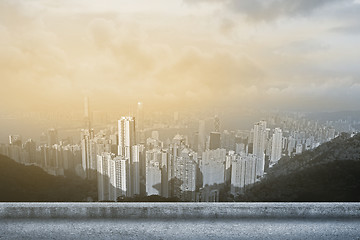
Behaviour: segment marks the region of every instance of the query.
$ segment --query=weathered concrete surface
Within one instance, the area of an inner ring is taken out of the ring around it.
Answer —
[[[125,239],[260,239],[360,239],[360,203],[354,203],[0,203],[0,240],[5,239]]]
[[[195,219],[183,220],[185,219],[157,220],[146,219],[130,220],[126,220],[108,219],[104,220],[98,219],[41,219],[43,220],[12,219],[2,220],[0,222],[0,239],[13,239],[17,240],[26,239],[84,239],[88,240],[97,239],[181,239],[195,239],[199,240],[206,239],[272,239],[276,240],[289,239],[312,239],[316,240],[323,239],[329,240],[336,239],[346,240],[347,239],[360,239],[360,219],[349,220],[343,219],[271,219],[249,219],[235,220],[217,219],[213,220]]]
[[[353,219],[360,218],[360,203],[0,203],[0,219],[41,219],[45,218],[58,219],[68,218],[73,219],[121,219],[125,220],[138,219],[217,219],[272,218],[304,218],[308,219],[312,218],[339,219],[343,218],[348,219]]]

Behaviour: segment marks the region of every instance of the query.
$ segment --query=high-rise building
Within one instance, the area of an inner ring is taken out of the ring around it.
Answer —
[[[266,121],[260,121],[254,125],[254,129],[253,148],[253,155],[257,158],[256,169],[256,176],[258,177],[262,177],[264,173],[265,163],[265,155],[264,153],[266,145]]]
[[[291,157],[295,147],[296,147],[296,139],[294,137],[290,136],[288,139],[288,156],[290,156]]]
[[[183,148],[180,153],[180,155],[174,159],[174,178],[171,180],[174,181],[173,188],[174,186],[174,195],[182,200],[189,201],[195,201],[195,193],[197,185],[197,154],[190,149],[186,148]]]
[[[210,186],[216,184],[224,184],[225,180],[225,165],[226,151],[227,150],[218,148],[219,149],[213,150],[208,150],[204,152],[203,151],[200,167],[200,171],[202,172],[203,178],[203,186],[207,185]]]
[[[147,195],[160,195],[164,197],[170,197],[170,182],[172,178],[171,173],[172,160],[170,150],[162,149],[158,148],[154,148],[146,151],[146,191]]]
[[[247,185],[255,183],[256,179],[256,166],[258,159],[257,157],[251,154],[247,155],[236,155],[236,156],[233,160],[232,164],[231,185],[231,191],[234,195],[237,193],[242,192],[245,187]]]
[[[224,130],[221,137],[221,147],[227,150],[228,151],[234,151],[235,149],[235,132],[233,131]]]
[[[210,135],[210,144],[209,148],[210,150],[214,150],[220,148],[221,146],[221,139],[220,141],[221,134],[218,132],[211,132]]]
[[[270,160],[271,164],[277,163],[277,161],[281,158],[282,152],[282,130],[279,128],[275,128],[272,138],[272,148]]]
[[[117,201],[117,198],[121,196],[123,197],[128,196],[132,196],[129,192],[129,181],[128,164],[128,160],[120,156],[118,156],[109,160],[109,177],[110,187],[109,200],[113,201]]]
[[[115,157],[114,154],[104,152],[100,155],[97,156],[97,170],[98,192],[98,201],[117,201],[118,197],[122,197],[129,196],[128,192],[129,176],[127,169],[128,160],[120,156]]]
[[[140,172],[141,156],[142,154],[141,153],[143,150],[141,145],[135,145],[133,146],[132,147],[132,151],[130,167],[130,183],[131,189],[129,189],[131,195],[140,195]]]
[[[118,155],[130,159],[131,157],[131,147],[135,145],[136,144],[135,119],[134,117],[121,117],[121,118],[118,122]]]
[[[98,201],[104,201],[109,200],[109,190],[110,186],[109,181],[109,165],[108,167],[109,161],[112,157],[110,153],[102,153],[102,155],[98,155],[97,158],[97,173],[98,193]]]
[[[125,159],[129,160],[128,169],[129,177],[129,181],[128,185],[129,187],[127,193],[128,196],[139,195],[140,193],[140,165],[141,161],[140,156],[140,152],[144,150],[138,145],[136,145],[135,117],[122,117],[118,122],[118,155],[123,157]]]
[[[82,129],[81,132],[81,140],[80,138],[81,143],[82,157],[82,162],[83,178],[93,179],[95,177],[96,163],[96,144],[94,140],[94,130],[92,129]]]
[[[166,197],[170,197],[170,188],[169,183],[171,180],[171,175],[170,177],[172,165],[172,159],[171,155],[168,150],[162,149],[161,154],[161,175],[162,173],[161,182],[161,196]]]
[[[147,161],[146,170],[146,193],[148,196],[153,195],[161,195],[162,183],[162,177],[160,164],[158,161],[152,160],[148,162]]]

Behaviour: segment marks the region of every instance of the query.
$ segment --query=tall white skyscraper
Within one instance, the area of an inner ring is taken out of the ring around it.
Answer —
[[[265,155],[264,153],[266,145],[266,121],[260,121],[254,125],[254,129],[253,148],[253,154],[256,158],[257,156],[256,171],[256,176],[260,177],[263,176],[265,164]]]
[[[113,154],[105,152],[97,156],[97,170],[98,192],[98,201],[116,201],[118,197],[123,196],[129,196],[129,174],[127,170],[128,168],[128,160],[120,156],[116,156]]]
[[[121,118],[118,122],[118,155],[130,159],[131,153],[131,147],[135,145],[136,143],[135,122],[135,118],[133,117],[121,117]]]
[[[127,190],[127,195],[131,196],[140,194],[140,154],[141,150],[140,145],[136,145],[135,117],[122,117],[118,122],[118,155],[125,159],[129,160],[127,167],[128,167],[127,171],[129,175],[129,181],[128,185],[129,187]]]
[[[272,145],[271,156],[270,160],[271,164],[277,163],[277,161],[281,158],[282,150],[282,130],[279,128],[275,128],[272,138]]]
[[[81,132],[81,140],[82,160],[82,169],[84,174],[83,177],[86,178],[90,179],[94,177],[96,177],[92,173],[93,170],[95,173],[96,167],[96,145],[94,141],[93,142],[94,137],[94,133],[93,129],[82,129]]]

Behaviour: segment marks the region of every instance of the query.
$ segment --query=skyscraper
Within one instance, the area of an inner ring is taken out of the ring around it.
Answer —
[[[128,190],[129,178],[129,174],[127,170],[128,161],[120,156],[115,157],[115,155],[110,153],[105,152],[97,156],[97,170],[98,192],[98,201],[116,201],[118,197],[123,196],[129,196]]]
[[[142,150],[141,147],[141,145],[136,145],[132,146],[131,162],[130,169],[131,170],[130,175],[131,189],[129,189],[131,195],[140,195],[140,161],[141,154],[140,154]]]
[[[195,199],[196,184],[197,176],[197,154],[190,149],[186,148],[183,148],[179,156],[174,159],[174,188],[174,195],[182,200],[189,201],[194,201]]]
[[[118,122],[118,155],[124,159],[128,160],[127,171],[129,175],[129,179],[127,192],[127,196],[132,196],[135,194],[140,194],[140,147],[136,145],[135,117],[122,117]]]
[[[153,195],[161,195],[162,181],[160,180],[162,180],[160,164],[158,161],[152,160],[151,161],[147,161],[146,166],[146,192],[148,196]]]
[[[221,136],[221,147],[227,150],[228,151],[234,151],[235,149],[235,133],[234,131],[230,131],[224,130]]]
[[[211,132],[210,135],[210,150],[214,150],[220,148],[221,143],[220,139],[221,135],[219,132]]]
[[[131,147],[135,145],[136,144],[136,140],[135,133],[136,135],[135,128],[135,118],[133,117],[121,117],[121,118],[118,122],[118,155],[123,156],[126,158],[130,159],[131,153]]]
[[[112,158],[110,159],[109,164],[109,181],[110,185],[109,200],[113,201],[117,201],[117,198],[121,196],[127,196],[129,197],[134,196],[130,193],[129,188],[130,182],[128,169],[128,165],[129,161],[120,156],[116,156],[118,157]]]
[[[82,160],[82,169],[84,174],[83,177],[86,178],[90,179],[96,176],[91,172],[96,170],[96,145],[93,141],[94,137],[94,133],[93,129],[82,129],[81,132],[81,137],[80,142],[81,140]]]
[[[254,125],[254,129],[253,148],[253,155],[257,158],[256,167],[256,176],[260,177],[263,176],[265,164],[265,157],[264,153],[266,145],[266,121],[260,121]]]
[[[281,158],[282,148],[282,130],[279,128],[275,128],[272,138],[272,145],[271,156],[270,160],[271,164],[277,163],[277,161]]]
[[[200,171],[202,172],[203,176],[203,186],[208,185],[210,186],[216,184],[223,184],[225,181],[225,166],[226,150],[217,148],[216,150],[208,150],[204,152],[203,151],[200,167]]]

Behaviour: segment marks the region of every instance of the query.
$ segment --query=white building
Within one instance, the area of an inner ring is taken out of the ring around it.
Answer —
[[[258,158],[255,156],[251,154],[247,155],[243,154],[245,155],[236,155],[232,162],[231,186],[231,193],[234,194],[241,192],[245,186],[255,183],[256,179],[256,165]]]
[[[148,196],[153,195],[161,195],[162,182],[161,181],[162,178],[161,173],[160,163],[156,161],[153,160],[146,163],[146,193]]]
[[[265,155],[264,153],[266,145],[266,121],[260,121],[254,125],[254,129],[253,148],[253,155],[257,157],[256,170],[256,175],[260,177],[262,177],[264,173],[265,161]]]
[[[98,192],[98,201],[116,201],[118,197],[123,196],[129,196],[128,190],[129,188],[129,175],[127,170],[128,168],[128,160],[120,156],[115,157],[115,155],[110,153],[103,153],[97,156],[97,170]]]
[[[82,162],[83,178],[93,179],[96,176],[92,173],[95,173],[96,169],[96,144],[94,141],[94,130],[92,129],[82,129],[81,132],[81,142],[82,158]]]
[[[272,138],[272,148],[271,152],[270,163],[273,164],[277,163],[280,158],[281,158],[282,154],[282,130],[279,128],[275,128],[274,131]]]
[[[214,150],[208,150],[204,152],[203,151],[200,167],[200,171],[202,172],[203,176],[203,186],[207,185],[210,186],[216,184],[224,184],[225,180],[225,167],[226,149],[218,149]]]
[[[122,156],[118,156],[109,160],[109,179],[110,187],[109,200],[114,201],[116,201],[118,197],[123,196],[133,196],[129,194],[129,175],[127,170],[128,166],[128,160],[121,157]]]
[[[121,117],[121,118],[118,122],[118,155],[130,159],[131,153],[131,147],[136,144],[135,135],[135,118],[131,117]]]
[[[183,148],[180,153],[180,155],[174,159],[174,195],[182,200],[191,201],[195,201],[196,182],[197,178],[197,154],[192,150],[187,148]]]

